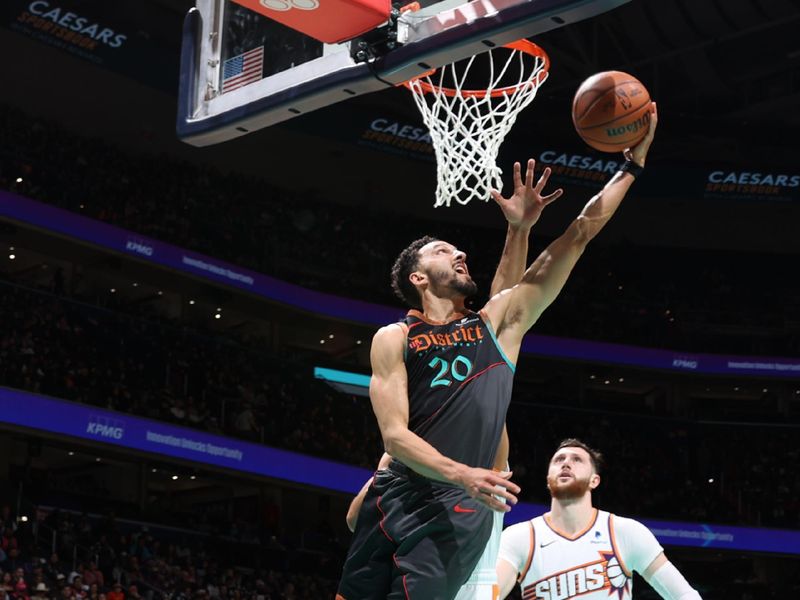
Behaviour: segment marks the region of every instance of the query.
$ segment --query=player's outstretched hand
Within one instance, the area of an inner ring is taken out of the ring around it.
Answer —
[[[645,167],[646,157],[648,152],[653,141],[658,122],[657,106],[655,102],[651,102],[651,115],[648,133],[645,136],[637,145],[632,148],[626,149],[624,153],[626,159],[632,161],[641,167]]]
[[[510,481],[512,471],[498,472],[486,469],[476,468],[467,468],[461,477],[461,485],[470,496],[495,511],[502,512],[508,512],[517,502],[517,495],[521,490],[517,485]],[[504,497],[506,504],[499,500],[493,496]]]
[[[535,162],[533,159],[528,159],[525,179],[524,183],[521,176],[521,166],[519,162],[515,162],[513,173],[514,191],[511,197],[505,198],[497,190],[491,190],[491,195],[503,212],[510,226],[522,229],[530,229],[538,220],[544,207],[551,203],[563,194],[563,189],[558,189],[548,195],[544,196],[542,194],[552,170],[547,166],[534,187],[533,183]]]

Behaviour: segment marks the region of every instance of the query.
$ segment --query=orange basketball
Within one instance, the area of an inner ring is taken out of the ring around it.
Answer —
[[[635,145],[647,134],[650,117],[650,96],[643,84],[634,77],[626,73],[617,71],[608,71],[595,74],[584,81],[577,91],[573,101],[572,112],[573,122],[580,137],[591,147],[604,152],[618,152]]]

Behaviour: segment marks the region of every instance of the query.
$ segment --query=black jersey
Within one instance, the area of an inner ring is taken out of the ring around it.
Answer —
[[[411,310],[405,320],[408,329],[405,359],[408,377],[409,413],[409,430],[420,436],[445,456],[472,467],[489,468],[493,466],[512,392],[514,366],[505,356],[500,348],[490,323],[478,313],[470,312],[444,324],[434,324],[426,320],[420,311]]]

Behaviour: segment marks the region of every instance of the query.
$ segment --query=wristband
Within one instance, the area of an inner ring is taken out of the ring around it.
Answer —
[[[630,160],[626,160],[624,164],[620,167],[619,171],[625,173],[629,173],[636,178],[640,176],[644,169],[644,167],[639,165],[634,162]]]

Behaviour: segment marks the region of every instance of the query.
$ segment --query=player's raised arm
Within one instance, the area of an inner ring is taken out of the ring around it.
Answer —
[[[563,287],[569,275],[588,244],[606,224],[617,210],[634,180],[634,176],[628,171],[619,171],[586,205],[578,217],[571,223],[566,232],[548,246],[525,272],[519,284],[509,292],[493,299],[484,309],[494,325],[501,343],[512,353],[508,357],[514,362],[518,351],[518,345],[524,335],[556,297]],[[648,134],[637,146],[626,152],[626,158],[636,167],[643,167],[657,126],[657,115],[655,103],[651,103],[652,117]]]
[[[535,163],[531,158],[527,164],[525,182],[521,176],[521,166],[519,162],[514,164],[513,174],[514,190],[512,196],[506,199],[497,190],[492,190],[492,196],[502,211],[508,223],[507,234],[503,251],[491,285],[490,298],[505,289],[511,288],[519,282],[525,269],[527,259],[530,230],[538,220],[544,208],[563,194],[563,189],[558,189],[546,196],[542,196],[542,192],[548,181],[551,171],[548,166],[534,187],[533,183]]]
[[[494,510],[506,512],[511,507],[492,497],[492,493],[504,497],[510,505],[516,504],[517,500],[515,494],[520,492],[519,487],[507,480],[511,473],[499,474],[487,469],[473,468],[445,457],[426,441],[408,429],[409,409],[407,374],[403,358],[406,333],[399,325],[390,325],[380,329],[374,336],[371,351],[372,376],[370,383],[370,397],[387,452],[418,473],[431,479],[452,483],[463,487],[468,494]],[[494,488],[499,485],[505,489]]]

